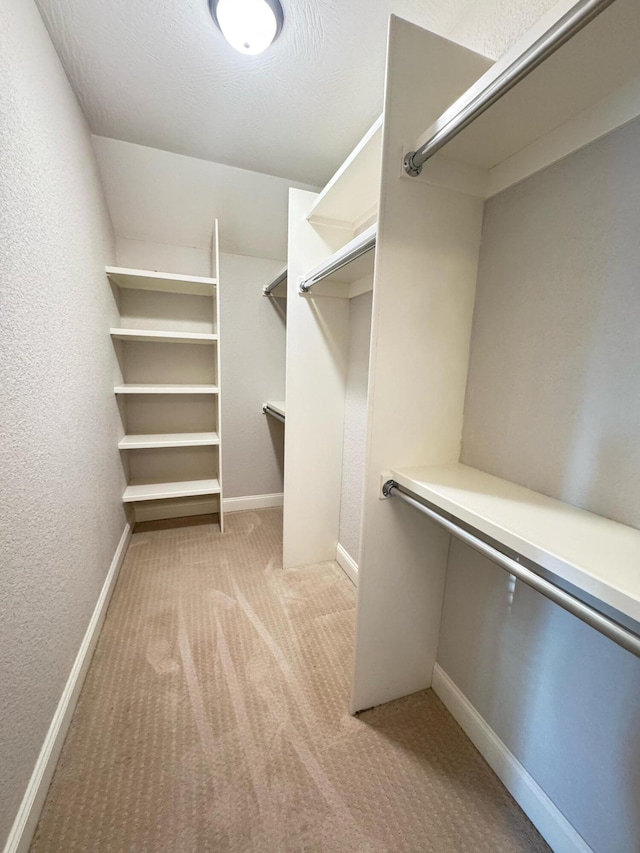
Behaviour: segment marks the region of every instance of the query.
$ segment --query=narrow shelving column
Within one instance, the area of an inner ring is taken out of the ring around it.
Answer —
[[[221,459],[221,428],[218,269],[218,231],[216,222],[212,240],[212,277],[204,277],[107,266],[106,271],[119,306],[121,321],[110,333],[119,358],[123,381],[115,387],[125,431],[119,445],[128,482],[122,501],[132,507],[135,522],[217,512],[223,530]]]

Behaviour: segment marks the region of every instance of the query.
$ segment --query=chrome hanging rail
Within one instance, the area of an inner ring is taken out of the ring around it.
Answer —
[[[404,170],[412,177],[419,175],[425,162],[535,69],[609,6],[615,0],[581,0],[575,5],[520,56],[442,126],[417,151],[409,152],[404,159]]]
[[[276,276],[270,283],[263,287],[263,296],[270,296],[275,289],[279,285],[287,279],[287,275],[288,269],[286,265]]]
[[[344,267],[375,248],[377,236],[377,224],[374,224],[360,234],[331,256],[328,261],[316,267],[299,283],[299,294],[308,293],[312,287],[324,279],[334,274]]]
[[[444,515],[422,498],[399,484],[392,479],[383,484],[382,492],[385,497],[397,496],[410,505],[424,513],[454,536],[491,560],[511,574],[625,649],[640,658],[640,637],[615,621],[539,575],[516,560],[508,556]]]
[[[285,416],[271,407],[267,404],[264,404],[262,410],[264,414],[266,414],[283,423],[285,423]]]

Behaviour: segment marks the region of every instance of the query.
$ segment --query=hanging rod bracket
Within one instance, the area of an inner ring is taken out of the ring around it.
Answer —
[[[392,489],[396,488],[398,484],[392,479],[390,479],[383,484],[382,489],[382,495],[386,498],[392,497]]]
[[[414,156],[416,153],[415,151],[411,151],[405,155],[404,162],[404,169],[407,174],[412,177],[416,177],[420,175],[422,170],[422,165],[416,165],[414,161]]]

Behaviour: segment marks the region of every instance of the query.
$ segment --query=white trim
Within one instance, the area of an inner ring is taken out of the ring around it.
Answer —
[[[555,853],[593,853],[593,851],[538,784],[495,733],[441,667],[436,663],[433,673],[432,688],[488,763]]]
[[[5,846],[4,853],[26,853],[30,847],[60,752],[66,736],[75,708],[103,623],[120,568],[125,556],[131,535],[131,526],[126,524],[86,631],[47,733]]]
[[[358,565],[348,553],[342,545],[338,544],[336,552],[336,560],[351,582],[357,587],[358,583]]]
[[[225,498],[223,501],[223,508],[225,512],[233,512],[247,510],[252,510],[283,506],[283,493],[270,494],[240,497]]]

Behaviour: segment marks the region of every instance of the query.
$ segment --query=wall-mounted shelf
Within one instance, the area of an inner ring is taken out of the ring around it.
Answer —
[[[640,531],[543,495],[462,464],[392,470],[391,475],[394,480],[432,504],[510,550],[511,550],[640,624]]]
[[[108,266],[106,272],[109,280],[120,288],[157,291],[189,295],[212,296],[218,280],[213,278],[164,273],[154,271]]]
[[[189,447],[217,445],[221,442],[217,432],[201,432],[199,433],[177,433],[125,435],[118,444],[119,450],[130,450],[143,449]]]
[[[123,499],[125,503],[140,501],[173,499],[220,494],[221,490],[219,479],[203,479],[188,481],[153,483],[132,483],[124,490]]]
[[[490,196],[536,172],[640,115],[640,52],[637,47],[640,18],[640,7],[636,0],[616,0],[593,20],[455,137],[424,168],[424,178],[429,179],[430,165],[437,175],[442,164],[441,158],[488,172],[485,195]],[[464,111],[531,45],[555,24],[559,12],[554,7],[538,24],[457,100],[410,146],[414,151],[430,139],[455,116]]]
[[[200,394],[217,395],[219,391],[218,387],[214,385],[190,384],[123,384],[114,387],[114,394]]]
[[[148,330],[114,328],[110,328],[111,338],[128,341],[156,342],[165,343],[186,343],[210,345],[215,344],[218,340],[218,334],[207,334],[187,332],[175,332]]]
[[[310,223],[316,225],[329,225],[355,232],[372,219],[376,219],[379,198],[382,143],[382,117],[380,117],[345,161],[317,198],[307,218]]]

